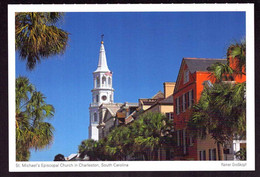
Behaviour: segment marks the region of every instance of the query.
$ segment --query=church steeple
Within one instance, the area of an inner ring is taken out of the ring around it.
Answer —
[[[93,73],[93,82],[94,88],[91,90],[92,94],[92,103],[91,103],[89,108],[90,114],[89,137],[91,139],[98,140],[99,132],[98,128],[97,127],[99,123],[100,114],[99,110],[99,106],[104,103],[105,104],[113,104],[114,96],[114,90],[112,86],[112,75],[113,75],[108,68],[107,63],[105,49],[104,50],[103,34],[101,40],[101,45],[99,55],[98,67],[97,68]]]
[[[99,56],[98,66],[95,72],[109,72],[110,70],[108,68],[107,63],[105,50],[104,46],[103,37],[105,35],[101,35],[101,45],[100,49]]]

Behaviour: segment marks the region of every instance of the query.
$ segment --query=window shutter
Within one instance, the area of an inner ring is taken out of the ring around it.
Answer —
[[[180,100],[179,103],[179,111],[182,112],[182,96],[180,96],[179,99]]]
[[[189,99],[188,98],[189,92],[185,93],[185,108],[186,110],[189,106]]]

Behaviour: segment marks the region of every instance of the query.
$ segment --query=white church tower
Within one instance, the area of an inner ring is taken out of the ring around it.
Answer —
[[[91,90],[92,94],[92,103],[90,104],[89,111],[90,118],[89,133],[89,139],[99,140],[98,139],[99,133],[97,127],[99,123],[99,106],[103,103],[113,103],[114,91],[112,87],[112,72],[108,69],[105,50],[104,46],[103,37],[105,35],[101,35],[102,39],[101,41],[101,45],[99,55],[98,67],[97,68],[93,73],[94,88]]]

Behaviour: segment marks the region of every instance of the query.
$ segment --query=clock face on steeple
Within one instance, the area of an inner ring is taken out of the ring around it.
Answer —
[[[102,98],[103,102],[104,101],[107,99],[107,96],[103,95]]]

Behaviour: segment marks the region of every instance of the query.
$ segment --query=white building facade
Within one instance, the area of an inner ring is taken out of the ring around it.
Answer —
[[[113,103],[114,97],[114,90],[112,87],[112,72],[108,69],[105,50],[103,41],[101,41],[101,45],[99,55],[98,67],[97,68],[93,73],[93,82],[94,88],[91,90],[92,94],[92,103],[90,104],[89,111],[90,118],[89,131],[89,139],[91,139],[98,140],[99,134],[97,126],[98,126],[100,117],[99,114],[99,106],[103,103]]]

